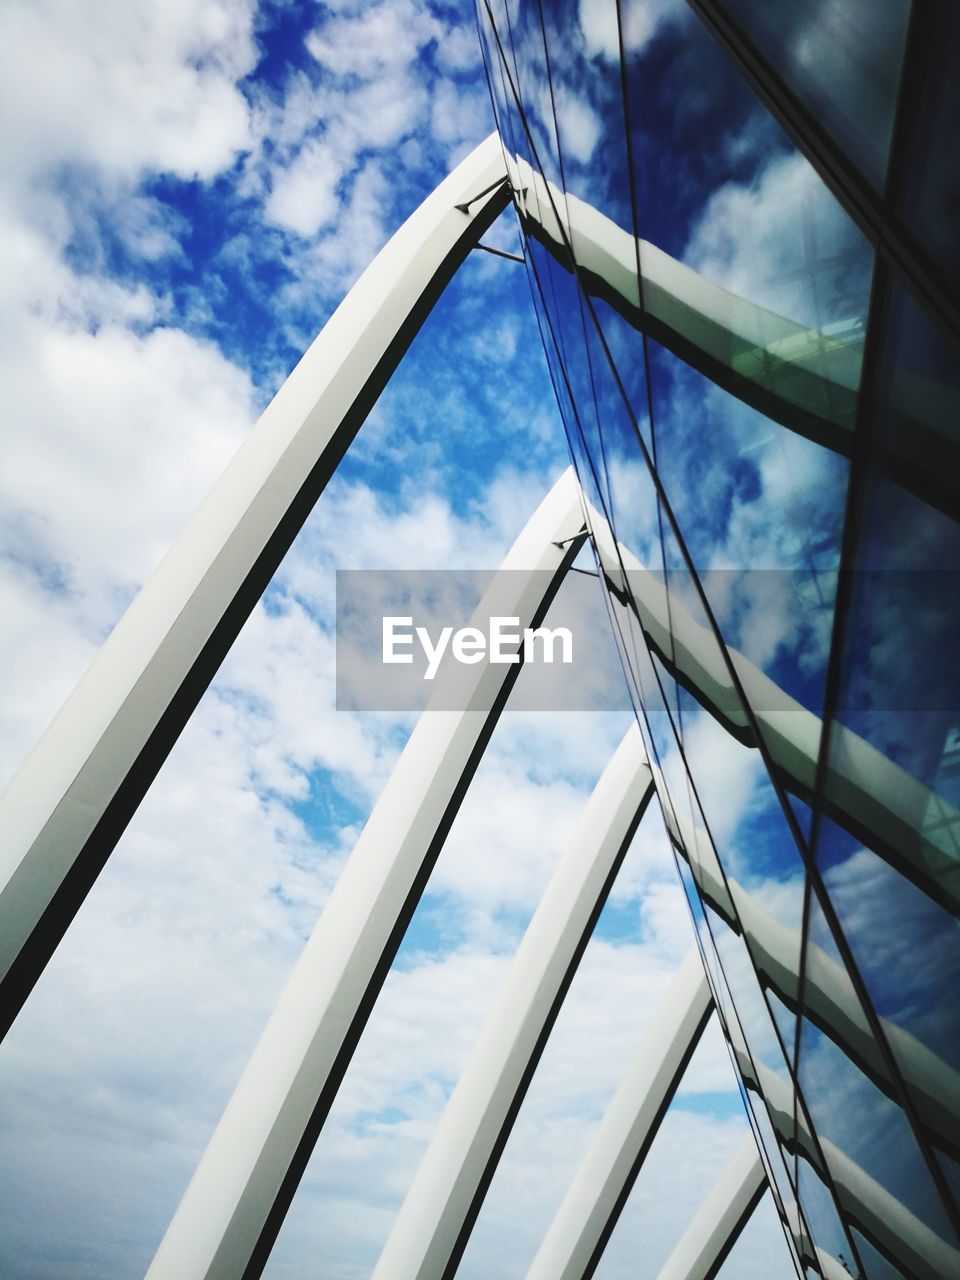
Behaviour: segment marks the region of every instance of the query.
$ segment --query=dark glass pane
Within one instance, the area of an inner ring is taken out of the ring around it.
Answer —
[[[818,1175],[807,1161],[801,1159],[798,1164],[798,1196],[812,1240],[816,1248],[829,1254],[842,1264],[847,1263],[852,1274],[857,1275],[858,1269],[851,1255],[850,1239],[839,1218],[832,1194],[822,1177]]]
[[[956,915],[960,899],[960,674],[955,658],[960,649],[960,525],[920,495],[930,478],[912,465],[913,449],[928,452],[930,464],[944,479],[930,499],[941,499],[952,477],[943,451],[927,447],[935,437],[946,448],[955,448],[957,428],[947,409],[950,396],[945,350],[934,342],[921,350],[930,330],[922,326],[913,334],[909,321],[921,318],[901,294],[893,293],[878,388],[884,408],[877,415],[862,478],[856,558],[846,584],[849,597],[840,658],[840,685],[832,730],[824,799],[832,817],[946,910]],[[930,427],[925,439],[904,422],[904,414],[909,408]],[[944,395],[923,395],[936,384]]]
[[[960,170],[953,159],[956,149],[956,123],[960,116],[960,79],[957,75],[957,52],[960,47],[960,6],[950,0],[929,0],[916,6],[920,38],[911,61],[908,109],[909,133],[903,137],[900,148],[904,173],[894,196],[896,210],[954,292],[960,291],[960,238],[956,235],[960,219]]]
[[[839,981],[821,978],[820,987],[833,988],[847,1012],[851,1027],[825,1026],[821,1011],[802,1018],[798,1080],[818,1142],[799,1132],[802,1156],[815,1172],[835,1178],[840,1208],[850,1225],[864,1227],[869,1217],[871,1234],[878,1232],[877,1245],[902,1261],[908,1273],[918,1272],[935,1276],[944,1259],[960,1258],[952,1225],[909,1122],[897,1101],[897,1091],[888,1084],[889,1095],[856,1064],[857,1057],[866,1064],[882,1060],[861,1008],[852,1003],[852,991],[838,991]],[[824,958],[839,963],[816,897],[810,897],[807,964],[810,983]]]
[[[873,258],[872,250],[802,156],[794,150],[718,45],[682,6],[667,6],[644,25],[638,10],[637,30],[646,30],[629,48],[626,66],[630,128],[644,304],[652,332],[684,358],[766,411],[813,429],[851,430]]]
[[[824,883],[873,1006],[882,1021],[887,1043],[899,1067],[929,1141],[955,1152],[960,1151],[960,1014],[957,1007],[957,993],[960,988],[960,939],[954,917],[859,842],[824,818],[817,853]]]
[[[910,294],[892,280],[887,305],[878,314],[885,322],[875,374],[876,386],[870,420],[874,467],[892,483],[905,488],[918,499],[956,519],[960,509],[960,350],[955,340],[936,327]],[[919,516],[902,500],[893,515],[912,535],[904,551],[915,562],[919,549],[928,561],[915,567],[944,567],[942,555],[932,564],[928,560],[939,536],[951,553],[949,567],[957,568],[956,535],[935,526],[936,516]],[[886,517],[887,496],[883,491],[872,505]],[[911,527],[919,518],[925,544],[920,544]]]
[[[875,187],[882,189],[893,128],[902,58],[910,7],[909,0],[827,0],[801,5],[788,0],[724,0],[725,7],[782,79]]]
[[[864,1271],[869,1280],[903,1280],[903,1273],[898,1269],[867,1240],[860,1232],[853,1230],[851,1234],[860,1257]]]
[[[767,158],[790,150],[790,144],[729,59],[694,16],[684,0],[672,0],[652,6],[644,0],[621,0],[631,151],[638,212],[637,234],[677,259],[681,257],[710,197],[728,183],[750,182]],[[616,52],[616,35],[597,27],[586,35],[588,48],[598,59],[612,60]]]

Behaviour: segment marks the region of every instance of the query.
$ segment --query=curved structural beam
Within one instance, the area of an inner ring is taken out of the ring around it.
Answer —
[[[855,733],[834,722],[832,733],[831,788],[826,809],[837,821],[953,914],[960,912],[960,866],[953,843],[960,828],[960,812]],[[668,669],[712,716],[745,745],[758,745],[714,633],[696,621],[658,575],[646,569],[629,549],[616,540],[604,515],[590,505],[588,513],[597,554],[609,589],[627,607],[634,610],[649,645]],[[742,654],[731,648],[730,657],[763,735],[763,742],[785,787],[806,801],[814,791],[822,731],[822,720],[796,701]],[[927,819],[935,811],[939,820],[932,826]]]
[[[712,1011],[713,1003],[699,952],[693,947],[678,971],[637,1054],[612,1100],[583,1161],[552,1222],[525,1280],[591,1280],[643,1161]]]
[[[579,822],[570,847],[553,876],[523,938],[500,995],[448,1103],[374,1271],[372,1280],[449,1280],[454,1275],[511,1128],[567,990],[631,840],[654,790],[638,728],[635,723],[624,737],[594,789]]]
[[[612,305],[634,327],[651,336],[722,387],[789,428],[846,455],[850,454],[862,355],[862,327],[853,317],[847,327],[833,325],[829,334],[805,326],[725,290],[645,240],[639,240],[588,203],[556,187],[521,157],[506,157],[524,232],[542,244],[567,271],[575,270],[585,289]]]
[[[274,398],[218,483],[115,629],[0,801],[0,829],[4,831],[0,878],[0,1035],[6,1031],[104,864],[202,694],[362,422],[440,293],[478,238],[506,204],[505,171],[499,139],[493,134],[457,167],[400,228],[359,279]]]
[[[149,1280],[235,1280],[259,1276],[377,995],[520,666],[487,664],[466,668],[470,675],[464,706],[489,709],[435,710],[450,703],[442,672],[428,708],[421,714],[257,1045],[150,1267]],[[583,543],[583,518],[577,481],[569,468],[540,505],[501,565],[475,615],[518,617],[520,627],[538,625],[568,566]],[[462,669],[448,673],[462,696],[468,683]]]
[[[714,1280],[734,1244],[762,1198],[767,1186],[767,1177],[752,1129],[745,1136],[730,1162],[696,1214],[659,1274],[658,1280]]]

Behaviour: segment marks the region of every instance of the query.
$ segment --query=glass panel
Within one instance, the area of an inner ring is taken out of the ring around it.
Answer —
[[[875,397],[885,407],[878,412],[862,488],[857,559],[852,571],[836,717],[841,726],[832,735],[826,798],[836,819],[854,831],[945,908],[955,913],[960,903],[960,771],[957,767],[960,726],[960,676],[955,659],[960,647],[960,619],[956,607],[960,574],[960,527],[937,507],[951,507],[958,439],[956,372],[951,352],[907,296],[894,288],[890,297]]]
[[[802,1017],[798,1078],[817,1138],[816,1147],[801,1134],[802,1157],[816,1172],[822,1157],[836,1181],[841,1208],[851,1225],[864,1226],[868,1208],[872,1231],[884,1229],[889,1238],[882,1242],[885,1251],[895,1250],[910,1275],[916,1270],[917,1256],[924,1258],[929,1269],[937,1258],[953,1257],[957,1244],[951,1223],[906,1116],[894,1097],[888,1096],[856,1065],[855,1058],[879,1061],[879,1053],[859,1008],[849,1007],[850,1020],[858,1029],[849,1037],[856,1054],[844,1051],[845,1035],[827,1034],[807,1016]],[[810,897],[808,968],[812,975],[821,955],[839,963],[818,902]]]
[[[516,82],[530,136],[528,144],[531,148],[531,161],[540,168],[545,179],[562,191],[560,153],[553,114],[550,83],[547,70],[543,32],[540,22],[539,5],[528,0],[512,0],[508,3],[510,36],[516,62]]]
[[[863,981],[877,1014],[884,1020],[887,1043],[897,1061],[930,1142],[960,1151],[960,1016],[956,998],[960,985],[960,940],[954,918],[861,843],[824,818],[818,845],[818,860],[826,887]]]
[[[713,385],[653,341],[649,344],[654,395],[658,470],[724,638],[775,684],[744,679],[757,715],[791,705],[778,697],[778,689],[819,717],[822,709],[848,469],[847,459],[773,422]],[[794,790],[813,783],[814,753],[805,778],[791,780]]]
[[[903,1280],[903,1274],[859,1232],[855,1230],[851,1234],[860,1257],[865,1275],[871,1280]]]
[[[956,342],[931,323],[925,311],[894,281],[890,286],[886,311],[878,312],[886,324],[876,369],[875,409],[871,417],[875,447],[890,458],[882,467],[890,483],[900,484],[918,498],[955,518],[960,508],[960,352]],[[929,560],[939,536],[950,551],[949,567],[957,568],[956,537],[946,526],[938,527],[933,516],[916,516],[901,502],[896,518],[908,526],[919,517],[926,527],[923,542],[917,541],[903,549],[912,567],[943,567],[943,557],[936,565]],[[885,493],[872,504],[880,514]],[[918,554],[927,562],[918,564]]]
[[[960,287],[960,241],[957,236],[957,212],[960,201],[960,179],[956,165],[944,159],[954,153],[956,145],[956,123],[960,116],[960,81],[956,73],[956,52],[960,45],[960,7],[953,3],[917,5],[925,39],[912,63],[914,69],[910,74],[910,136],[904,138],[900,150],[905,175],[896,192],[897,210],[956,294]]]
[[[658,19],[643,21],[638,4],[635,30],[646,29],[646,38],[635,38],[627,59],[628,108],[640,237],[643,298],[649,330],[684,358],[776,418],[812,430],[848,431],[852,427],[873,256],[871,249],[805,159],[794,150],[728,58],[700,24],[671,5],[658,6]],[[709,92],[691,92],[692,85],[709,85]]]
[[[805,876],[803,864],[779,802],[757,752],[742,746],[700,709],[689,715],[690,695],[681,690],[681,703],[688,707],[684,714],[684,751],[706,822],[719,854],[713,877],[723,864],[723,885],[740,930],[744,931],[753,963],[767,991],[783,1005],[784,1018],[776,1018],[777,1027],[786,1032],[784,1043],[788,1057],[792,1060],[795,1029],[795,1007],[800,959]]]
[[[815,1247],[828,1253],[842,1265],[846,1264],[853,1275],[858,1275],[860,1270],[851,1256],[853,1252],[848,1235],[841,1222],[831,1193],[821,1176],[802,1158],[798,1165],[798,1197]]]
[[[787,0],[725,0],[724,6],[791,89],[877,189],[883,185],[894,120],[900,72],[910,8],[909,0],[823,0],[802,6]]]
[[[592,0],[589,6],[568,1],[539,5],[544,24],[549,79],[565,193],[588,203],[626,230],[632,227],[631,201],[617,38],[617,0]],[[598,31],[604,32],[605,56],[599,59],[590,56],[593,43],[589,36]]]

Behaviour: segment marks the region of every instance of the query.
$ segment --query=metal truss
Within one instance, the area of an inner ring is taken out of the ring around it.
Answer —
[[[507,163],[495,135],[463,161],[401,228],[364,273],[289,378],[169,555],[141,592],[0,802],[5,838],[0,895],[0,968],[6,1029],[21,1006],[260,594],[440,291],[509,197]],[[518,666],[481,664],[459,673],[455,711],[441,677],[318,920],[151,1264],[149,1280],[250,1280],[260,1274],[399,945],[514,682]],[[570,982],[658,780],[634,725],[613,754],[522,940],[502,989],[426,1152],[374,1272],[374,1280],[451,1280]],[[700,954],[693,949],[676,974],[531,1265],[527,1280],[590,1280],[715,1004]],[[593,524],[600,561],[612,582],[624,571],[651,644],[671,634],[685,680],[739,737],[745,732],[730,689],[693,620],[618,546],[568,469],[547,494],[509,551],[478,610],[538,626]],[[751,1134],[693,1221],[661,1273],[661,1280],[712,1280],[768,1183],[766,1167]],[[797,1000],[796,942],[710,860],[706,838],[668,818],[668,831],[706,900],[749,940],[765,981],[788,1005]],[[955,1254],[844,1156],[831,1149],[829,1164],[846,1211],[880,1246],[918,1275],[948,1274]],[[892,764],[850,738],[844,803],[857,821],[897,834],[920,803]],[[882,1083],[885,1065],[874,1056],[846,975],[809,949],[806,1003],[825,1033]],[[644,275],[661,290],[645,302],[651,312],[699,317],[704,358],[720,358],[709,343],[731,342],[718,293],[648,247]],[[758,715],[777,766],[799,787],[808,786],[821,726],[766,681]],[[825,351],[817,337],[736,307],[742,347],[793,366],[783,385],[816,393]],[[723,1024],[744,1085],[763,1098],[779,1138],[819,1171],[825,1147],[794,1123],[794,1107]],[[596,278],[637,282],[622,245],[585,205],[562,233],[593,245]],[[944,1126],[942,1063],[900,1034],[899,1050],[932,1127]],[[948,894],[939,848],[912,840],[900,851],[918,883]],[[510,165],[522,218],[539,202],[541,234],[551,237],[535,175]],[[808,1244],[798,1211],[790,1233],[798,1253],[830,1280],[843,1268]],[[837,347],[831,380],[833,404],[850,390],[849,352]],[[742,661],[738,671],[749,693],[767,679]],[[845,409],[822,419],[845,431]]]

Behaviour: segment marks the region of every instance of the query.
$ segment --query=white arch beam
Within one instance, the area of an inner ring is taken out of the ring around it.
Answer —
[[[527,1273],[526,1280],[588,1280],[593,1275],[641,1165],[712,1011],[713,1003],[700,954],[694,947],[684,960],[615,1095]]]
[[[405,350],[459,264],[507,202],[504,162],[498,136],[490,135],[412,214],[361,276],[276,395],[217,484],[125,614],[0,801],[0,1010],[0,1036],[13,1020],[234,639]]]
[[[767,1178],[754,1135],[751,1129],[744,1137],[736,1152],[696,1214],[659,1274],[658,1280],[713,1280],[766,1190]]]
[[[259,1276],[373,1004],[519,667],[486,663],[451,672],[463,705],[476,709],[457,711],[432,709],[451,705],[442,672],[430,703],[419,719],[268,1022],[148,1271],[149,1280],[246,1280]],[[520,627],[537,624],[584,538],[579,485],[569,467],[538,508],[506,557],[478,609],[477,618],[518,617]]]
[[[570,845],[551,880],[521,942],[503,988],[451,1096],[375,1268],[372,1280],[448,1280],[453,1276],[508,1135],[559,1008],[630,841],[654,790],[639,730],[634,723],[619,744],[584,809]]]

